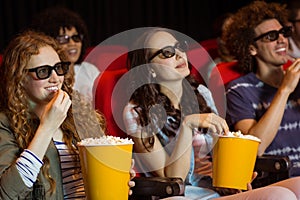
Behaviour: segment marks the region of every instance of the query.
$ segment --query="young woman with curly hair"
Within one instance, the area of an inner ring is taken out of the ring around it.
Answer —
[[[128,85],[130,97],[123,114],[127,132],[134,142],[134,157],[137,164],[137,170],[147,176],[172,177],[179,177],[186,181],[185,196],[192,199],[208,199],[220,197],[215,191],[205,188],[211,186],[208,181],[211,174],[211,168],[209,152],[212,147],[212,134],[226,134],[229,130],[225,120],[218,116],[209,90],[202,85],[195,84],[190,74],[186,43],[177,39],[175,33],[168,29],[158,27],[147,29],[136,41],[128,55]],[[294,187],[290,190],[286,189],[284,184],[279,187],[268,187],[242,193],[238,190],[217,189],[228,194],[239,193],[221,198],[228,199],[258,198],[271,199],[275,197],[296,199],[294,193],[300,185],[299,179],[291,180]]]
[[[291,176],[300,176],[300,128],[299,124],[300,114],[299,109],[300,87],[299,83],[300,73],[300,60],[291,58],[288,54],[289,44],[288,39],[291,35],[292,31],[291,27],[286,26],[287,18],[287,11],[283,5],[276,3],[267,3],[263,1],[255,1],[250,4],[240,9],[232,18],[232,22],[228,27],[226,33],[226,43],[231,52],[238,60],[239,67],[249,73],[231,82],[226,89],[227,105],[227,115],[226,119],[230,127],[236,130],[240,130],[244,133],[253,135],[261,139],[258,155],[267,154],[285,156],[289,156],[292,163]],[[291,65],[286,69],[287,64]]]
[[[0,90],[1,94],[0,103],[0,199],[80,199],[85,199],[85,194],[76,142],[88,136],[94,137],[103,135],[105,130],[105,119],[90,106],[78,92],[73,90],[74,77],[62,49],[54,39],[41,33],[29,31],[25,31],[11,40],[4,53],[3,62],[0,68]]]

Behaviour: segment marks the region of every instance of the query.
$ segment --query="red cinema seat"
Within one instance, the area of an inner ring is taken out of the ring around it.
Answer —
[[[107,134],[124,138],[128,137],[127,136],[125,128],[123,124],[122,114],[125,104],[126,99],[125,96],[126,88],[123,88],[116,93],[114,93],[116,84],[123,75],[127,72],[127,68],[122,68],[124,69],[112,70],[103,71],[95,82],[95,108],[101,112],[102,112],[105,117],[107,126]]]
[[[216,38],[212,38],[214,39],[210,39],[204,40],[200,42],[199,42],[202,47],[206,49],[206,50],[211,57],[213,59],[214,59],[218,57],[219,57],[218,47],[218,43]]]
[[[224,118],[225,118],[226,112],[226,104],[225,87],[229,82],[243,75],[243,74],[238,68],[238,63],[237,61],[233,61],[231,62],[223,62],[219,63],[213,68],[210,76],[209,81],[208,87],[212,93],[213,98],[220,116]]]
[[[85,61],[89,62],[93,64],[98,67],[98,69],[102,72],[106,70],[114,70],[123,68],[126,63],[126,61],[128,49],[126,46],[118,45],[98,45],[98,46],[88,49],[87,54],[85,57]]]

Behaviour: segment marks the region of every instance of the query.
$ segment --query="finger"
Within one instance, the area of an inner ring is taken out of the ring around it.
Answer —
[[[287,54],[287,58],[292,62],[293,62],[297,59],[291,56],[292,55]]]
[[[129,187],[134,187],[135,186],[135,182],[133,181],[129,181],[128,183]]]
[[[247,183],[247,190],[252,190],[252,186],[251,183]]]
[[[68,100],[64,108],[65,111],[67,112],[71,106],[72,105],[72,101],[70,100]]]
[[[70,97],[67,92],[63,91],[63,94],[61,103],[63,103],[70,100]]]
[[[227,120],[222,119],[222,127],[225,135],[227,135],[229,131],[229,127],[226,121]]]
[[[213,124],[209,125],[208,130],[212,133],[217,133],[217,127],[216,129],[215,125],[211,125]]]
[[[252,177],[251,183],[252,181],[253,183],[253,180],[257,177],[258,173],[257,172],[253,172]]]
[[[294,60],[296,61],[292,64],[291,69],[294,71],[299,71],[300,67],[300,59],[296,59],[298,60]]]
[[[130,179],[133,179],[136,175],[136,173],[134,169],[131,169],[130,172]]]
[[[214,127],[216,127],[216,132],[219,136],[220,135],[223,133],[223,129],[221,125],[222,124],[218,124]]]
[[[135,186],[135,182],[134,181],[130,181],[129,180],[128,185],[130,188]],[[132,195],[132,190],[129,190],[128,194],[131,195]]]

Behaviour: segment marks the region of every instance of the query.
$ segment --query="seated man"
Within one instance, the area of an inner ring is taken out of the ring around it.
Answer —
[[[292,163],[291,176],[300,176],[300,126],[299,122],[300,116],[300,107],[299,103],[300,93],[300,87],[299,83],[300,73],[300,68],[299,59],[295,60],[288,55],[288,49],[289,45],[288,38],[292,32],[291,27],[285,26],[287,21],[286,14],[287,12],[282,5],[275,3],[269,3],[257,1],[239,10],[232,19],[232,22],[225,33],[226,43],[231,52],[239,61],[240,67],[248,74],[229,83],[226,89],[227,105],[227,114],[226,118],[228,125],[236,130],[240,130],[245,134],[251,134],[261,139],[261,143],[258,151],[258,155],[266,154],[288,156]],[[284,65],[290,61],[294,62],[285,70]]]

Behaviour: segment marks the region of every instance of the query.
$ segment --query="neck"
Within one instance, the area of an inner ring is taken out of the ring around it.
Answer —
[[[161,92],[167,96],[170,100],[172,104],[175,108],[179,108],[179,103],[182,96],[183,91],[182,82],[183,81],[175,81],[171,82],[161,82],[160,85]]]
[[[30,110],[37,115],[39,119],[40,119],[44,111],[46,105],[36,104],[35,102],[31,101],[29,101]]]
[[[280,67],[276,66],[278,67],[274,67],[258,68],[256,75],[258,79],[259,78],[262,81],[273,87],[278,88],[281,84],[284,75],[283,66]]]

